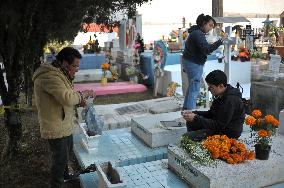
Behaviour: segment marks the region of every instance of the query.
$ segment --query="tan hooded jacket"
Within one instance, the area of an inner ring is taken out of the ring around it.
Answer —
[[[73,85],[67,78],[60,70],[60,69],[55,67],[50,64],[44,63],[36,70],[33,76],[34,86],[35,100],[38,111],[38,115],[40,126],[41,137],[47,139],[51,139],[60,138],[71,135],[73,131],[74,106],[80,103],[81,98],[79,93],[73,90]]]

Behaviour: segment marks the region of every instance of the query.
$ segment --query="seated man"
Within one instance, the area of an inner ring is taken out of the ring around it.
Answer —
[[[245,110],[244,105],[242,99],[242,95],[239,90],[233,87],[227,83],[227,78],[224,72],[219,70],[214,70],[207,75],[205,79],[208,85],[208,89],[212,94],[214,98],[212,105],[209,111],[192,111],[194,112],[188,110],[182,111],[183,118],[187,121],[187,131],[186,136],[193,140],[200,140],[204,139],[208,136],[219,134],[220,135],[226,135],[230,138],[239,138],[242,132],[245,115]]]

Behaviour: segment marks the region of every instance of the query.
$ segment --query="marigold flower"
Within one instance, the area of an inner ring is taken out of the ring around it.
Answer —
[[[255,153],[252,151],[250,151],[247,157],[248,160],[253,160],[255,157]]]
[[[252,115],[253,117],[258,118],[262,116],[262,112],[261,111],[256,109],[257,110],[253,110]]]
[[[269,132],[263,129],[262,129],[258,131],[258,135],[261,137],[267,137],[269,134]]]
[[[110,66],[108,63],[103,63],[101,66],[102,69],[104,70],[108,70]]]
[[[270,115],[266,115],[265,117],[265,121],[268,123],[271,123],[273,120],[274,118],[275,120],[274,116]]]
[[[245,120],[245,122],[246,124],[251,126],[255,124],[256,123],[256,119],[252,116],[248,116]]]
[[[277,126],[276,127],[279,125],[279,121],[278,120],[274,118],[271,122],[273,126]]]

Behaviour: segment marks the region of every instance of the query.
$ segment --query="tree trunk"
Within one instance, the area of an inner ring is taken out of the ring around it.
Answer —
[[[4,157],[7,157],[14,154],[18,152],[20,144],[20,140],[22,136],[22,125],[20,121],[20,117],[19,110],[17,109],[6,109],[4,119],[5,117],[5,125],[7,129],[8,133],[8,137],[9,135],[7,142],[6,147],[3,154]]]
[[[19,96],[19,83],[21,79],[19,75],[20,75],[21,66],[19,65],[19,61],[17,56],[12,58],[12,60],[9,67],[8,65],[7,58],[3,58],[3,60],[6,72],[6,79],[9,87],[7,88],[5,83],[5,79],[2,71],[0,71],[1,75],[0,76],[0,86],[1,92],[0,92],[3,103],[3,105],[7,107],[5,110],[4,119],[5,126],[8,132],[8,138],[7,142],[6,147],[3,153],[3,157],[7,157],[16,153],[19,149],[19,143],[22,136],[22,125],[20,119],[20,112],[17,108]]]
[[[212,17],[223,17],[223,0],[212,0]]]

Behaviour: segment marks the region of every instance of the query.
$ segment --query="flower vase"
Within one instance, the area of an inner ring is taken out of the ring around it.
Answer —
[[[265,145],[257,144],[253,147],[255,147],[255,158],[261,160],[268,160],[270,151],[271,150],[271,146],[269,145]]]
[[[129,79],[130,83],[135,84],[133,83],[138,83],[138,80],[137,76],[130,76]]]
[[[107,84],[107,78],[106,77],[102,77],[101,80],[101,85],[106,86]]]
[[[246,58],[244,57],[240,57],[240,61],[243,62],[247,61],[246,60]]]

